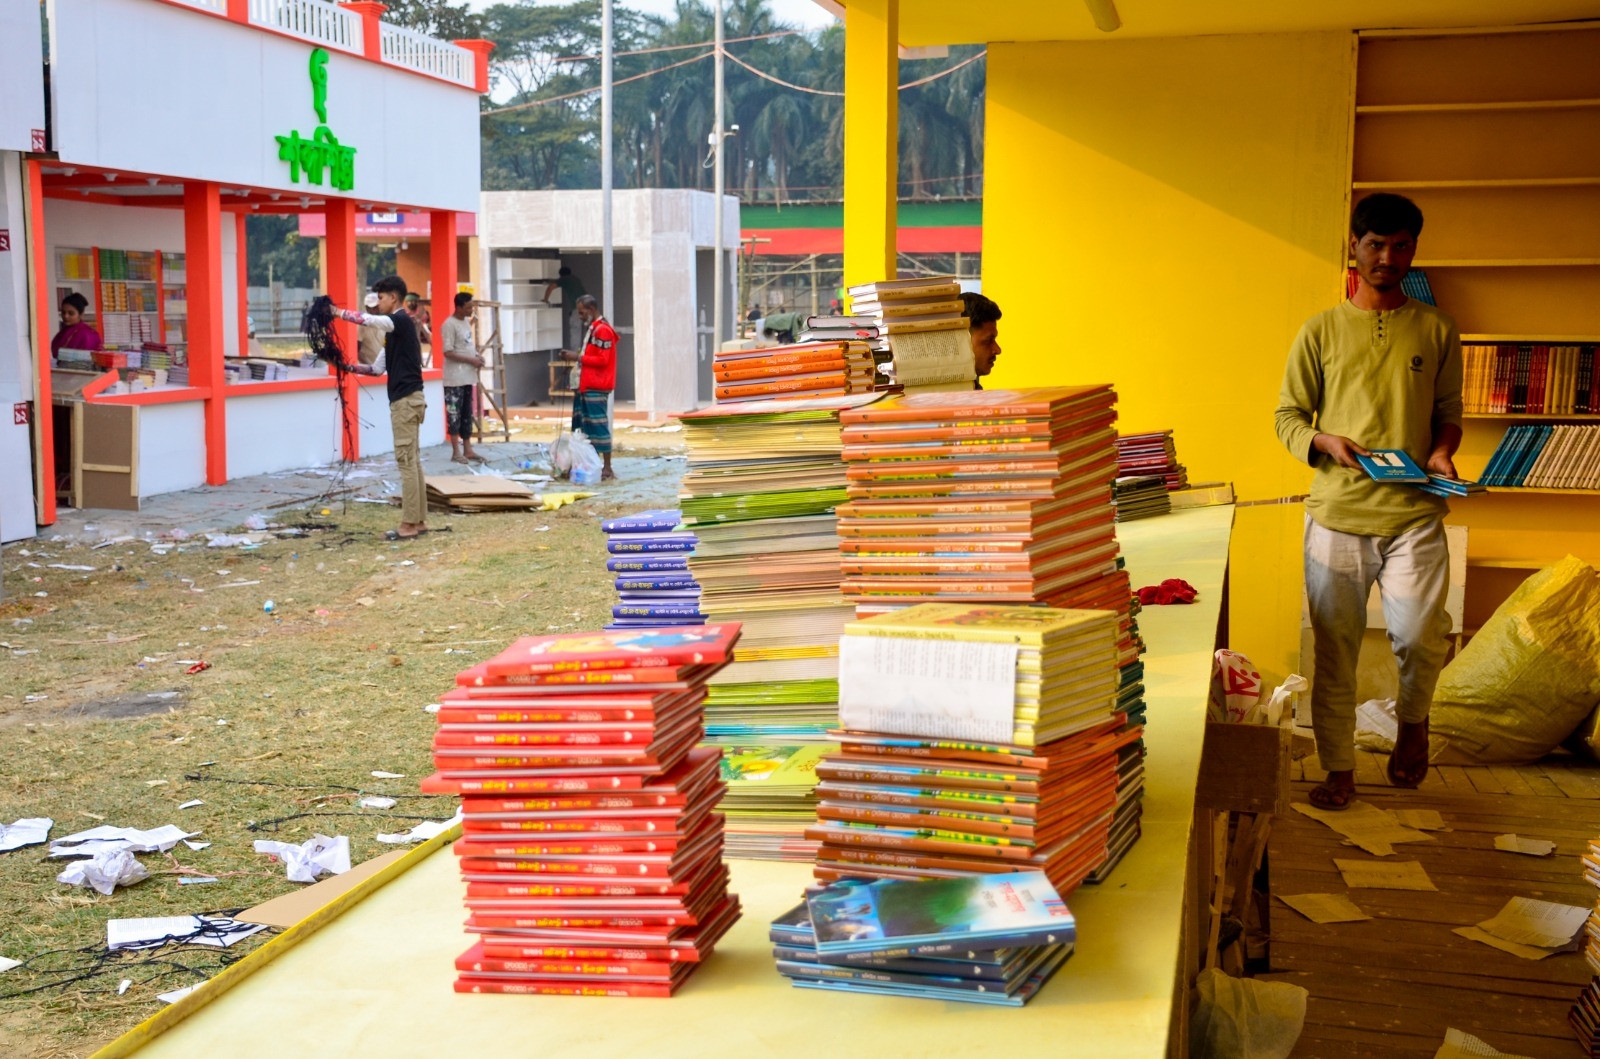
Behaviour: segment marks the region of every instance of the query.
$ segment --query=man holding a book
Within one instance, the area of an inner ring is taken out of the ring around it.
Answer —
[[[1373,582],[1380,586],[1388,637],[1399,663],[1398,738],[1387,769],[1396,786],[1416,787],[1428,771],[1428,712],[1445,654],[1449,621],[1444,609],[1450,565],[1442,519],[1449,509],[1443,498],[1395,480],[1377,480],[1362,463],[1382,468],[1372,451],[1396,450],[1432,474],[1455,478],[1453,457],[1462,437],[1462,364],[1459,333],[1452,317],[1407,296],[1402,288],[1424,220],[1418,207],[1403,196],[1381,193],[1363,198],[1351,215],[1350,251],[1360,280],[1348,300],[1304,323],[1288,356],[1275,425],[1282,444],[1316,470],[1306,507],[1305,588],[1316,650],[1312,702],[1317,748],[1328,779],[1311,793],[1311,802],[1324,809],[1345,809],[1354,793],[1354,742],[1357,659],[1366,627],[1366,604]]]

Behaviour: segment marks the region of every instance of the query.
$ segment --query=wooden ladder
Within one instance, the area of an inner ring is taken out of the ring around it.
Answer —
[[[498,430],[504,441],[510,442],[510,435],[503,347],[501,336],[499,302],[474,299],[473,332],[475,347],[480,355],[485,355],[490,378],[488,385],[481,388],[487,404],[499,418],[500,426]],[[488,437],[484,422],[490,416],[480,415],[477,426],[480,437]],[[483,312],[487,312],[488,338],[481,338],[484,320]]]

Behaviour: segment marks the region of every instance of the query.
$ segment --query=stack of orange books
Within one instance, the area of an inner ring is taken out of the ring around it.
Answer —
[[[745,401],[787,397],[818,396],[871,392],[874,387],[874,362],[870,344],[864,341],[829,341],[717,352],[714,359],[715,396],[718,401]]]
[[[729,658],[740,627],[731,624],[552,635],[519,640],[503,653],[458,675],[456,689],[442,698],[433,750],[438,772],[422,783],[424,792],[461,795],[464,834],[454,847],[467,888],[467,929],[477,940],[458,960],[457,992],[592,996],[671,996],[740,914],[723,861],[724,823],[716,809],[726,788],[719,778],[719,750],[696,747],[703,736],[704,681]]]

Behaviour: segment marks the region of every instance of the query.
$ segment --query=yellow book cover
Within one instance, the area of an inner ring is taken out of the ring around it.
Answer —
[[[729,784],[730,790],[788,788],[813,789],[817,783],[816,766],[825,755],[840,751],[837,743],[767,746],[746,745],[725,747],[720,764],[721,778]]]
[[[845,633],[851,635],[963,640],[1008,643],[1037,647],[1080,636],[1105,637],[1108,643],[1114,640],[1117,617],[1113,611],[1072,610],[1021,606],[1001,606],[959,603],[926,603],[853,622],[845,626]]]

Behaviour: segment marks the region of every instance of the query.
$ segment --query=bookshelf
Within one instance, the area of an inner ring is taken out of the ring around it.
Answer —
[[[1351,179],[1352,201],[1379,189],[1405,194],[1419,204],[1427,219],[1415,264],[1425,270],[1439,305],[1457,319],[1464,345],[1600,345],[1600,62],[1600,22],[1573,22],[1559,27],[1461,33],[1362,34],[1358,50]],[[1492,609],[1525,571],[1569,552],[1600,563],[1600,490],[1498,486],[1483,496],[1454,504],[1451,523],[1468,525],[1469,611]],[[1456,466],[1466,476],[1477,478],[1507,431],[1531,425],[1600,427],[1600,408],[1590,412],[1469,411]]]

